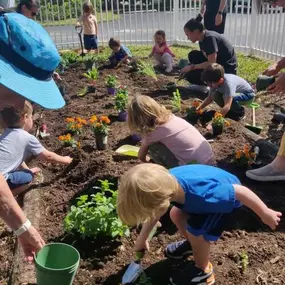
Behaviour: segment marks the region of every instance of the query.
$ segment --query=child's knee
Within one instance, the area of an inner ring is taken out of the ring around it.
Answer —
[[[9,174],[7,181],[8,185],[9,185],[10,189],[14,189],[22,186],[27,185],[31,183],[33,179],[33,173],[29,170],[25,170],[27,169],[21,171],[17,171]]]
[[[165,64],[170,65],[172,64],[172,56],[168,53],[164,53],[162,56],[162,60],[163,60]]]
[[[171,219],[174,224],[176,224],[180,222],[180,223],[185,220],[186,220],[186,217],[184,212],[178,208],[174,206],[173,205],[172,209],[171,209],[169,214]]]

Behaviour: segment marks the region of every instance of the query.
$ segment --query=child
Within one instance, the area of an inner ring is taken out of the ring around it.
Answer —
[[[83,13],[78,20],[77,27],[82,25],[81,24],[83,23],[84,33],[84,48],[89,52],[92,50],[97,50],[98,48],[97,36],[98,32],[98,28],[96,16],[92,14],[94,10],[92,5],[91,2],[87,2],[83,4]]]
[[[234,211],[243,204],[255,212],[273,231],[278,225],[282,214],[269,208],[249,189],[241,185],[237,177],[221,169],[204,165],[187,165],[174,168],[169,171],[161,166],[153,164],[141,164],[132,168],[123,175],[119,184],[117,207],[118,215],[123,222],[129,225],[136,225],[143,223],[142,229],[135,246],[136,251],[149,248],[147,238],[152,229],[162,215],[166,214],[170,204],[174,204],[170,212],[170,217],[181,233],[187,240],[183,242],[179,241],[168,245],[164,253],[170,258],[180,259],[193,254],[195,264],[190,270],[185,272],[188,276],[179,276],[177,280],[172,276],[171,284],[187,284],[191,285],[204,284],[215,284],[215,278],[210,260],[210,242],[218,240],[227,224],[231,223]]]
[[[158,104],[155,100],[148,96],[138,95],[130,102],[127,109],[128,115],[128,125],[132,133],[137,133],[142,136],[142,144],[139,151],[139,159],[145,163],[148,151],[155,162],[168,168],[195,162],[202,164],[211,164],[213,157],[213,153],[210,145],[197,129],[183,119],[174,115],[162,105]]]
[[[211,89],[209,95],[199,107],[200,110],[204,108],[214,101],[221,107],[221,114],[225,117],[227,117],[237,121],[243,118],[245,113],[244,108],[241,104],[247,101],[253,100],[255,96],[254,92],[252,88],[247,81],[236,75],[230,74],[224,74],[224,68],[220,65],[216,63],[213,63],[204,70],[202,74],[202,79]]]
[[[42,160],[54,163],[59,163],[67,165],[71,163],[72,159],[68,156],[61,156],[47,150],[46,150],[34,136],[28,133],[32,129],[33,123],[32,115],[33,111],[32,105],[26,100],[24,107],[20,110],[11,107],[3,109],[0,113],[2,121],[5,127],[5,131],[0,137],[0,172],[6,179],[8,184],[14,195],[16,195],[26,190],[33,179],[35,174],[39,172],[40,168],[27,169],[24,162],[29,156],[34,155],[38,156]],[[19,169],[21,165],[26,169]]]
[[[119,62],[125,63],[129,63],[130,61],[131,55],[132,57],[130,50],[125,46],[121,44],[119,39],[111,38],[109,41],[109,46],[112,51],[113,51],[110,57],[109,56],[109,60],[112,66],[117,66]]]
[[[163,30],[159,30],[155,33],[154,37],[155,41],[155,45],[154,45],[151,53],[149,57],[155,56],[154,57],[157,62],[159,67],[163,67],[164,64],[166,67],[166,73],[171,73],[173,68],[172,67],[172,59],[174,55],[171,51],[167,45],[165,32]]]

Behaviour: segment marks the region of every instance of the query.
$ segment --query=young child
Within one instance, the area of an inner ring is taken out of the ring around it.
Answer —
[[[171,51],[166,42],[166,36],[164,31],[162,30],[157,30],[154,36],[155,42],[155,44],[149,57],[154,57],[157,62],[158,66],[161,67],[166,66],[166,68],[165,72],[167,73],[171,73],[173,68],[172,66],[173,62],[172,58],[175,56]]]
[[[125,46],[121,44],[119,39],[111,38],[109,41],[109,46],[112,51],[113,51],[110,57],[109,56],[109,60],[112,66],[116,66],[121,62],[125,63],[129,63],[132,56],[130,50]]]
[[[78,20],[77,27],[82,25],[83,23],[84,41],[84,48],[89,52],[92,50],[97,50],[98,48],[97,33],[98,35],[98,26],[96,17],[92,14],[94,10],[92,5],[91,2],[87,2],[83,4],[83,13]]]
[[[183,119],[176,116],[149,96],[138,95],[132,99],[127,108],[128,116],[128,125],[132,133],[138,133],[142,138],[142,143],[139,152],[139,158],[141,161],[146,162],[146,158],[149,150],[152,159],[157,163],[167,167],[167,168],[190,163],[211,164],[213,157],[213,153],[210,145],[197,129]]]
[[[169,171],[161,166],[153,164],[141,164],[132,168],[123,175],[119,184],[117,204],[118,215],[123,222],[129,225],[136,225],[143,223],[142,229],[135,246],[135,251],[149,248],[147,240],[149,234],[162,215],[166,213],[171,203],[173,205],[169,216],[187,241],[179,241],[168,245],[165,251],[166,255],[171,258],[180,259],[193,254],[195,265],[185,272],[186,276],[182,276],[180,271],[178,278],[172,277],[170,283],[178,285],[187,284],[191,285],[204,284],[210,285],[215,283],[215,278],[210,260],[210,242],[218,240],[226,226],[230,223],[234,212],[243,204],[255,212],[265,224],[274,230],[278,225],[282,214],[269,208],[249,189],[241,185],[237,177],[221,169],[204,165],[187,165],[174,168]]]
[[[213,63],[204,70],[202,74],[202,79],[211,89],[209,95],[199,107],[199,109],[204,108],[214,101],[221,107],[221,114],[225,117],[227,117],[237,121],[244,117],[244,108],[241,104],[243,102],[252,100],[255,96],[254,92],[252,88],[247,81],[236,75],[232,74],[225,74],[222,66],[216,63]]]
[[[0,172],[6,179],[8,184],[14,195],[16,195],[26,190],[33,179],[35,174],[39,172],[39,168],[28,169],[24,162],[28,157],[33,155],[37,156],[42,160],[54,163],[58,163],[67,165],[71,163],[72,159],[68,156],[61,156],[47,150],[43,147],[36,137],[28,133],[32,129],[33,123],[32,115],[33,111],[32,105],[26,100],[24,106],[21,111],[12,107],[3,109],[0,113],[2,121],[5,127],[4,133],[0,137]],[[22,166],[27,169],[21,169]]]

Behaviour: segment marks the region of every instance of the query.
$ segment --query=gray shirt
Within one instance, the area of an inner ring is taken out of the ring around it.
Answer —
[[[238,94],[242,93],[246,94],[250,93],[254,93],[253,89],[252,88],[248,82],[242,78],[236,75],[230,74],[225,74],[224,77],[224,83],[216,89],[216,90],[224,95],[224,97],[228,96],[233,97],[237,95]]]
[[[38,155],[45,150],[37,138],[20,128],[12,128],[14,129],[7,128],[4,132],[0,137],[0,173],[7,179],[9,173],[17,170],[20,165],[30,156],[34,155]]]

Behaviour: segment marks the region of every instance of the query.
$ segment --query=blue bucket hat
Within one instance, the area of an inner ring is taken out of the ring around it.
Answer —
[[[65,102],[52,77],[54,71],[60,62],[60,57],[55,45],[46,31],[41,25],[30,19],[18,13],[5,13],[0,16],[0,84],[1,84],[29,100],[47,109],[57,109],[63,107]]]

